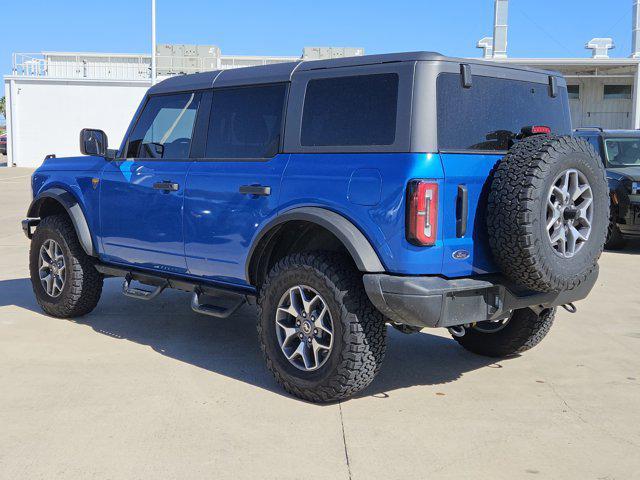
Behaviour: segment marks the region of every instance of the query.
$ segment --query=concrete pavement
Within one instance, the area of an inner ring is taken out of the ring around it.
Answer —
[[[640,242],[621,252],[603,254],[598,285],[573,316],[561,309],[549,337],[537,348],[520,357],[496,362],[464,351],[442,330],[427,330],[409,337],[390,329],[387,360],[375,383],[358,397],[335,405],[317,406],[290,397],[277,386],[262,363],[255,332],[255,312],[248,306],[228,320],[218,320],[191,313],[188,294],[171,291],[148,304],[121,296],[117,279],[107,280],[101,301],[93,313],[75,321],[48,318],[40,312],[32,294],[27,267],[28,242],[18,226],[29,202],[28,169],[0,169],[0,479],[137,478],[409,479],[438,478],[510,479],[631,479],[640,477]]]

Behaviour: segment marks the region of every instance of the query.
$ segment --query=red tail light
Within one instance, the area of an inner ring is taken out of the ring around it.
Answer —
[[[413,244],[421,246],[434,245],[436,241],[437,235],[438,198],[438,183],[422,180],[414,180],[409,183],[407,201],[407,240]]]

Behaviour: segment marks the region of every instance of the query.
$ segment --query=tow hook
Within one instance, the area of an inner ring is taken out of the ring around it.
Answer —
[[[453,326],[448,328],[448,330],[451,334],[452,335],[456,337],[463,337],[466,333],[466,328],[462,325],[458,325],[460,326]]]
[[[573,303],[570,303],[562,305],[562,309],[563,308],[570,313],[575,313],[577,312],[577,308]]]

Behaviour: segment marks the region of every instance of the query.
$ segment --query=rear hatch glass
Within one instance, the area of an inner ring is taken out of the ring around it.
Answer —
[[[558,94],[553,98],[549,93],[549,86],[545,84],[506,79],[478,76],[474,75],[472,86],[468,88],[463,88],[460,74],[442,73],[437,80],[437,89],[438,141],[440,150],[468,150],[503,151],[508,149],[508,136],[499,134],[503,132],[519,133],[522,127],[532,125],[547,125],[554,134],[571,134],[571,126],[566,87],[558,85]]]

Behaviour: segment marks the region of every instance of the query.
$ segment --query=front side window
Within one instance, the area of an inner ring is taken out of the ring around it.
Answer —
[[[514,134],[518,134],[523,127],[535,125],[549,126],[554,134],[571,134],[571,129],[566,88],[558,86],[558,93],[556,97],[551,97],[547,84],[474,75],[472,86],[464,89],[459,73],[441,73],[437,80],[437,109],[438,141],[440,150],[469,150],[500,151],[508,150]]]
[[[392,145],[395,141],[399,78],[396,73],[340,77],[311,80],[307,86],[305,97],[301,133],[301,146],[361,146]]]
[[[284,84],[219,89],[214,91],[207,139],[206,158],[224,158],[261,159],[273,157],[279,149],[286,89]]]
[[[613,167],[619,167],[636,166],[640,165],[640,138],[609,138],[605,140],[605,149],[607,158],[608,166]]]
[[[126,155],[127,158],[169,159],[185,159],[189,157],[193,128],[200,100],[200,93],[192,92],[175,94],[152,96],[148,101],[129,138]]]

